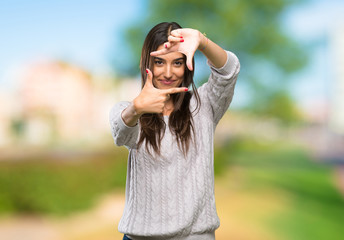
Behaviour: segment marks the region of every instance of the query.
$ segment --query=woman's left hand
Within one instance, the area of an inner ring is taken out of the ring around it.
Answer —
[[[171,31],[171,34],[168,38],[168,42],[164,43],[164,48],[160,50],[149,53],[153,56],[163,55],[172,52],[179,52],[183,53],[186,57],[186,62],[187,66],[190,71],[193,71],[192,59],[196,51],[199,47],[204,36],[198,30],[187,28],[183,29],[178,29]]]

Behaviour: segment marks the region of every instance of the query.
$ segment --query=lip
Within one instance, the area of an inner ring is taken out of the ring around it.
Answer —
[[[163,80],[159,80],[162,84],[167,85],[171,85],[177,80],[171,80],[161,79]]]

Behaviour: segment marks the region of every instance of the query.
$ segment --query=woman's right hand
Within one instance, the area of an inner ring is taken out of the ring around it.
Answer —
[[[188,89],[184,87],[165,89],[159,89],[154,87],[153,82],[153,75],[151,71],[147,68],[147,78],[145,84],[138,97],[133,100],[133,105],[137,114],[140,115],[147,113],[162,113],[164,109],[165,104],[170,98],[170,94],[173,94],[187,91]]]
[[[163,113],[164,108],[166,103],[170,98],[170,94],[173,94],[188,91],[188,89],[184,87],[165,89],[159,89],[154,87],[153,82],[153,75],[151,71],[147,68],[147,78],[144,86],[140,93],[127,108],[123,111],[121,116],[123,120],[128,126],[132,126],[136,125],[138,120],[142,114],[149,113]]]

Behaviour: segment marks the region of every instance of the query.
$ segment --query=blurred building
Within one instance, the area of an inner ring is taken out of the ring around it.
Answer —
[[[14,146],[19,143],[24,145],[47,146],[61,145],[66,146],[102,144],[106,140],[111,141],[110,129],[108,121],[108,114],[112,105],[121,100],[132,100],[139,91],[140,84],[137,80],[129,79],[122,81],[116,81],[111,77],[94,76],[79,67],[60,61],[44,61],[27,65],[20,74],[18,88],[16,93],[8,94],[0,93],[0,147]]]
[[[51,62],[47,63],[38,63],[30,66],[21,80],[20,90],[20,101],[22,104],[22,119],[25,126],[25,131],[23,136],[28,142],[41,144],[59,139],[63,141],[71,141],[77,134],[80,138],[84,138],[88,135],[87,126],[92,126],[93,106],[92,108],[93,93],[91,77],[87,72],[62,62]]]
[[[332,93],[330,97],[331,99],[331,106],[330,117],[329,122],[331,130],[337,134],[344,135],[344,66],[344,23],[342,23],[337,25],[333,30],[331,36],[331,56],[333,59],[334,65],[332,66],[334,70],[334,77],[332,89]]]

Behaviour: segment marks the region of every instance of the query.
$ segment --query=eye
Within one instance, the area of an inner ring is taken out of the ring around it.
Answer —
[[[158,66],[163,64],[164,63],[160,60],[156,60],[158,59],[154,60],[155,65],[159,65]]]
[[[182,66],[183,65],[183,61],[176,61],[174,64],[177,66]]]

